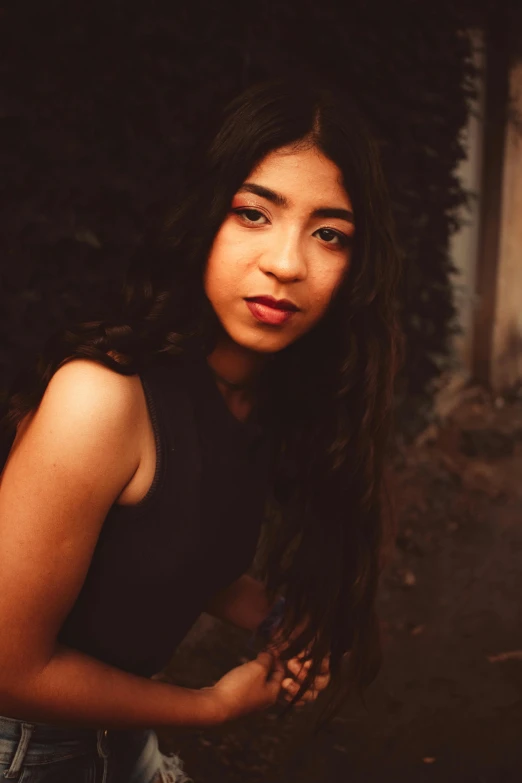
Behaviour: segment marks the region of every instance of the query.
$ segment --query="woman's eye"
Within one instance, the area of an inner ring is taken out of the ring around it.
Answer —
[[[320,229],[316,232],[320,237],[320,239],[328,244],[334,245],[338,245],[342,247],[346,247],[349,243],[349,239],[343,234],[332,229],[324,228]]]
[[[266,218],[264,214],[258,210],[249,208],[234,209],[233,211],[242,218],[245,223],[253,225],[262,225],[266,222]]]

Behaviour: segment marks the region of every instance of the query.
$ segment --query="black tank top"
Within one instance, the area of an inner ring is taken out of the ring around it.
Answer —
[[[270,448],[258,425],[240,423],[230,412],[205,361],[171,360],[143,371],[141,377],[156,438],[156,471],[152,486],[143,501],[131,507],[113,505],[106,518],[82,589],[60,632],[60,642],[124,670],[148,677],[166,666],[175,649],[215,593],[231,583],[249,568],[256,550],[270,478]]]

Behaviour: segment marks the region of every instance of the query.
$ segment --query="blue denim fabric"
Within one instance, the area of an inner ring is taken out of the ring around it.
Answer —
[[[189,779],[184,774],[181,761],[175,756],[165,756],[159,752],[156,734],[152,731],[111,732],[59,727],[47,724],[38,724],[7,718],[0,717],[0,779],[17,783],[189,783]]]

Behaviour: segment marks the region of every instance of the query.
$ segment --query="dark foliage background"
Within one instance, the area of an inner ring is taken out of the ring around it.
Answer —
[[[449,283],[448,237],[454,226],[453,210],[466,199],[453,172],[463,152],[457,137],[467,117],[471,88],[470,40],[461,33],[478,19],[476,6],[442,0],[434,5],[411,0],[354,0],[350,2],[291,0],[262,4],[224,3],[214,8],[204,0],[178,3],[41,2],[20,1],[3,9],[0,37],[0,144],[2,209],[0,215],[0,391],[4,391],[17,370],[41,348],[46,337],[69,321],[106,313],[137,241],[159,212],[180,175],[183,159],[205,121],[209,105],[228,98],[237,89],[289,66],[320,73],[355,92],[372,121],[381,141],[406,263],[403,310],[408,347],[402,393],[417,400],[428,394],[447,354],[447,339],[453,328],[454,311]]]

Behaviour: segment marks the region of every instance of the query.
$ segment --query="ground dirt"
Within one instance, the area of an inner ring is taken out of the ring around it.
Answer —
[[[522,397],[495,400],[479,388],[467,390],[462,401],[443,426],[432,427],[414,444],[399,446],[392,488],[397,499],[398,525],[395,546],[391,547],[379,598],[384,640],[384,666],[367,693],[364,704],[354,698],[329,728],[313,735],[316,707],[307,707],[291,718],[278,719],[276,710],[210,731],[168,732],[161,736],[164,749],[179,751],[195,783],[422,783],[522,783]],[[180,649],[166,675],[173,681],[196,687],[209,684],[250,654],[246,635],[216,624],[206,633],[199,632]]]

